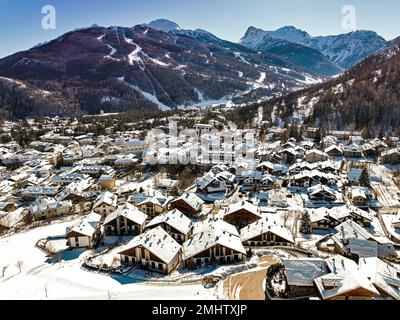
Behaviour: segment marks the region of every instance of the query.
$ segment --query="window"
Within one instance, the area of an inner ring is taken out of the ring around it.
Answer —
[[[197,265],[201,265],[202,262],[201,259],[196,259],[196,263]]]

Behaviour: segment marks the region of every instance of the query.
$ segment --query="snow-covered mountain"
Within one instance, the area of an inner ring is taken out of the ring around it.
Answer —
[[[158,19],[152,21],[148,24],[143,24],[143,26],[147,26],[160,31],[168,32],[180,30],[180,29],[179,25],[174,22],[171,21],[166,19]]]
[[[323,36],[313,37],[304,31],[291,26],[287,26],[273,31],[266,31],[254,27],[250,27],[240,42],[242,44],[254,49],[261,46],[265,42],[271,41],[271,38],[285,40],[297,44],[309,47],[319,51],[324,55],[328,57],[331,62],[345,69],[350,68],[370,55],[385,47],[387,43],[386,40],[374,32],[361,30],[339,35],[329,36]]]
[[[238,99],[243,102],[266,98],[297,90],[325,80],[320,76],[275,54],[256,51],[239,44],[223,40],[204,30],[183,30],[173,23],[162,20],[151,23],[156,29],[148,25],[138,25],[132,28],[120,27],[100,27],[96,26],[78,29],[67,33],[54,40],[23,52],[19,52],[0,60],[0,76],[26,84],[29,89],[25,95],[28,99],[15,101],[16,97],[9,99],[13,87],[4,86],[4,91],[0,93],[0,105],[13,117],[53,115],[63,109],[63,114],[97,113],[101,110],[108,112],[120,112],[138,109],[172,109],[187,105],[201,105],[216,104]],[[31,108],[41,104],[42,100],[30,101],[30,92],[41,92],[40,89],[51,93],[54,98],[46,108]],[[60,108],[60,106],[73,106],[73,108]]]
[[[393,41],[389,46],[364,60],[338,77],[324,83],[265,102],[262,106],[266,114],[271,114],[285,120],[289,123],[298,122],[333,130],[353,129],[362,130],[367,134],[373,135],[381,130],[397,130],[400,125],[400,93],[399,89],[400,69],[400,42]],[[257,110],[260,105],[255,105],[254,110]]]

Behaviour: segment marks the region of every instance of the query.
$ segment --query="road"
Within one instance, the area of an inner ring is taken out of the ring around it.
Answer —
[[[254,271],[246,272],[234,275],[230,277],[224,281],[224,289],[227,294],[227,298],[231,300],[265,300],[265,295],[263,285],[266,274],[268,267],[280,261],[273,257],[262,257],[258,268]]]

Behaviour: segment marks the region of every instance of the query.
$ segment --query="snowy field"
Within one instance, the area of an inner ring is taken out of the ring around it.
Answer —
[[[66,227],[73,225],[75,221],[71,221],[43,227],[8,237],[0,239],[0,299],[24,299],[29,300],[52,299],[136,299],[144,300],[153,299],[167,300],[172,299],[184,299],[188,300],[195,299],[205,300],[216,299],[216,291],[212,289],[205,289],[201,284],[172,286],[164,284],[151,285],[137,280],[123,281],[117,276],[112,276],[84,270],[81,266],[85,257],[90,253],[83,250],[68,251],[64,254],[62,263],[52,264],[46,254],[34,246],[39,239],[59,236],[65,233]],[[1,277],[2,266],[7,266],[5,276]],[[17,261],[22,261],[21,273],[17,265]]]

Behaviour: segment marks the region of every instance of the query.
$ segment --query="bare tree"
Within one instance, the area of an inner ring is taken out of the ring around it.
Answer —
[[[112,266],[113,267],[117,266],[120,261],[118,257],[116,256],[115,256],[112,261],[111,267]]]
[[[2,267],[2,277],[6,276],[5,275],[5,273],[8,267],[8,265],[6,265]]]
[[[108,300],[112,300],[112,294],[110,290],[107,290],[107,296]]]
[[[289,211],[285,211],[282,216],[283,222],[284,222],[284,226],[287,226],[287,223],[290,217],[290,213]]]
[[[22,271],[22,269],[24,262],[22,260],[18,260],[15,265],[17,265],[15,266],[19,269],[19,273],[23,272]]]
[[[56,250],[56,249],[53,244],[51,244],[51,243],[47,245],[46,248],[49,254],[49,257],[51,258],[53,265],[55,262],[56,258],[58,258],[58,254]]]

